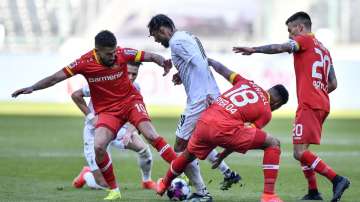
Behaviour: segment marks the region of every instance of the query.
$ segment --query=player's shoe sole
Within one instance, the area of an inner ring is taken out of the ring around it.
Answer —
[[[322,194],[318,192],[316,193],[309,193],[302,197],[301,200],[318,200],[322,201],[323,199],[321,195]]]
[[[333,199],[332,197],[331,202],[336,202],[340,200],[344,192],[348,187],[349,189],[350,183],[350,181],[345,177],[340,176],[341,178],[341,180],[333,186]]]
[[[84,174],[87,172],[90,172],[90,168],[88,166],[84,166],[77,177],[75,177],[72,183],[73,187],[78,188],[82,188],[86,182],[84,178]]]
[[[204,195],[196,194],[198,193],[194,193],[192,194],[187,198],[186,202],[212,202],[213,200],[212,196],[208,193]]]

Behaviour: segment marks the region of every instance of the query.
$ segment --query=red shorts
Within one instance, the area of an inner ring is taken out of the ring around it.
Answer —
[[[195,155],[198,159],[204,160],[212,150],[219,146],[226,149],[241,153],[245,153],[251,149],[255,149],[260,147],[264,144],[266,137],[266,133],[259,129],[255,128],[251,128],[242,126],[236,127],[232,130],[225,132],[223,132],[210,124],[204,122],[199,120],[189,141],[187,148],[189,152]]]
[[[111,130],[115,136],[120,128],[126,123],[129,122],[135,126],[136,128],[140,122],[145,121],[150,121],[145,105],[142,100],[135,100],[131,102],[127,105],[128,106],[123,107],[123,110],[108,112],[101,112],[98,114],[98,119],[96,124],[96,128],[101,127],[105,127]]]
[[[293,131],[293,144],[320,144],[321,138],[322,126],[325,120],[328,115],[328,112],[322,110],[303,108],[298,108],[296,114]]]

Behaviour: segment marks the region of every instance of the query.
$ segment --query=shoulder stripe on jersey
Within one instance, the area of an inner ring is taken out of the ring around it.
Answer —
[[[236,72],[232,72],[229,78],[230,83],[233,84],[235,78],[237,74]]]
[[[142,57],[144,52],[142,51],[138,51],[136,54],[135,58],[135,62],[141,62]]]
[[[70,67],[68,66],[65,67],[65,68],[68,73],[72,76],[75,74],[72,72]]]
[[[93,49],[93,55],[97,63],[100,64],[100,62],[97,56],[95,49]]]

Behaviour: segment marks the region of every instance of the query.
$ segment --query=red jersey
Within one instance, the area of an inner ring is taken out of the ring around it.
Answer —
[[[93,104],[96,113],[118,111],[127,106],[126,103],[134,99],[142,99],[142,97],[128,78],[127,63],[129,61],[139,62],[143,60],[144,54],[145,52],[127,48],[116,48],[116,60],[114,65],[110,68],[102,65],[97,57],[95,50],[90,51],[82,56],[66,67],[63,70],[68,77],[78,74],[84,75],[88,83]]]
[[[328,77],[331,65],[332,65],[332,59],[328,50],[315,38],[313,34],[306,35],[298,35],[292,40],[296,41],[298,47],[296,52],[294,52],[294,65],[296,77],[297,94],[298,102],[299,107],[307,107],[313,109],[320,109],[329,112],[330,110],[330,104],[327,89],[328,91]]]
[[[253,123],[257,128],[261,128],[265,126],[271,119],[271,110],[269,102],[269,98],[267,92],[265,91],[253,82],[242,77],[238,74],[235,75],[233,83],[233,87],[221,95],[216,100],[201,116],[199,120],[202,120],[203,122],[210,123],[215,126],[221,129],[226,131],[231,130],[235,127],[243,125],[247,122]]]

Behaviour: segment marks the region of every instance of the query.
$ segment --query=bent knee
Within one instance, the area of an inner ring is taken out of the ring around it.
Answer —
[[[293,155],[294,159],[298,160],[299,162],[301,159],[302,154],[303,156],[304,151],[300,150],[294,150]]]
[[[271,137],[270,141],[269,142],[269,146],[272,147],[279,147],[280,149],[280,140],[274,137]]]

